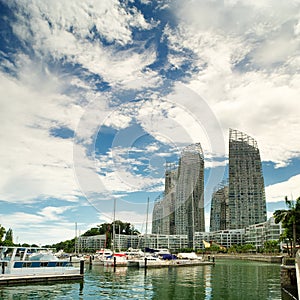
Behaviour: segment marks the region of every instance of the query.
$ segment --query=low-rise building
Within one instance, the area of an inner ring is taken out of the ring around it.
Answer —
[[[258,249],[263,247],[265,242],[268,241],[275,240],[279,240],[280,235],[283,231],[281,223],[276,224],[274,218],[272,217],[266,222],[265,222],[248,226],[245,231],[245,244],[252,244]]]

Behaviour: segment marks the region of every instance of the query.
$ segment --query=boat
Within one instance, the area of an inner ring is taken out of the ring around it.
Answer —
[[[80,268],[75,267],[71,264],[69,260],[61,260],[56,257],[53,252],[53,249],[49,248],[33,247],[0,247],[0,258],[1,270],[0,279],[13,276],[36,276],[43,275],[41,276],[50,275],[80,275]]]
[[[146,255],[145,257],[140,259],[139,262],[139,267],[142,268],[146,268],[151,267],[153,268],[167,266],[169,265],[169,261],[168,260],[164,260],[157,256],[151,255]]]
[[[203,257],[199,256],[194,252],[189,252],[187,253],[178,253],[177,256],[180,260],[181,259],[198,260],[203,261]]]
[[[104,261],[113,254],[112,250],[108,249],[100,249],[102,250],[97,250],[95,255],[93,257],[92,264],[95,265],[104,265]]]
[[[103,265],[106,267],[127,267],[127,257],[126,253],[113,253],[113,254],[109,256],[105,259],[104,258]]]

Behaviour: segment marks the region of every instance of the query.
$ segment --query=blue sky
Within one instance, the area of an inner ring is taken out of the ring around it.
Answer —
[[[1,104],[0,193],[0,225],[13,228],[15,241],[42,244],[57,242],[74,237],[75,221],[81,233],[98,224],[112,221],[114,199],[116,199],[116,218],[132,223],[137,229],[145,230],[147,197],[150,197],[150,212],[154,201],[163,192],[165,163],[177,163],[182,149],[189,144],[200,142],[205,156],[205,200],[206,226],[208,229],[211,190],[223,179],[227,177],[228,143],[228,129],[233,128],[244,132],[256,139],[261,152],[266,189],[268,217],[276,209],[284,207],[284,195],[295,198],[300,196],[300,117],[299,93],[300,87],[300,34],[299,1],[290,0],[280,3],[269,0],[256,1],[234,0],[222,1],[202,0],[158,1],[76,0],[70,1],[0,0],[0,78]]]

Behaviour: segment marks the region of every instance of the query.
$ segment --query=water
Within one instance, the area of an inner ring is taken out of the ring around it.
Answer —
[[[281,299],[280,274],[280,266],[276,264],[270,264],[266,263],[234,260],[220,260],[216,260],[216,266],[202,266],[153,269],[144,270],[129,268],[116,268],[115,273],[113,268],[106,268],[98,266],[87,267],[85,275],[84,283],[75,282],[71,283],[62,283],[47,285],[35,285],[4,287],[0,287],[0,299],[24,300],[31,299],[112,299],[116,300],[127,299],[179,300],[205,299],[206,300],[218,300],[222,299],[227,300],[258,300],[277,300]]]

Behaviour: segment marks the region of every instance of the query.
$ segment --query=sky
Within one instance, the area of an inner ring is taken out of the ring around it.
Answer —
[[[257,141],[261,156],[265,183],[268,217],[277,209],[285,208],[284,196],[294,199],[300,196],[300,104],[300,1],[193,0],[123,0],[71,0],[40,1],[36,0],[0,0],[0,142],[0,224],[7,229],[12,227],[16,243],[52,244],[75,237],[75,223],[79,234],[98,224],[112,222],[113,218],[128,222],[144,233],[147,216],[150,221],[154,201],[160,198],[164,189],[164,175],[166,164],[178,162],[182,148],[193,143],[201,143],[205,160],[205,206],[206,228],[209,228],[211,192],[218,183],[228,177],[228,138],[229,128],[237,129],[251,136]]]

